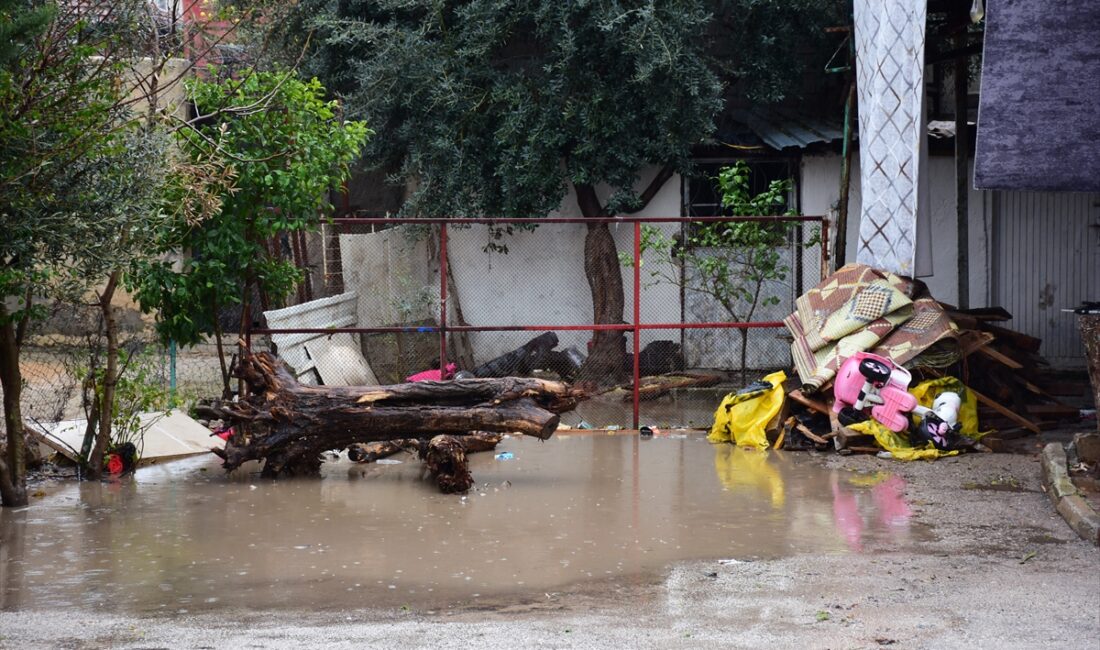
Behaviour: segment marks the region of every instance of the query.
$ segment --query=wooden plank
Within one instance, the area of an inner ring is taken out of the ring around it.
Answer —
[[[831,410],[824,402],[807,397],[802,393],[801,389],[792,391],[788,395],[790,398],[812,410],[827,415],[831,414]]]
[[[828,444],[827,440],[811,431],[809,428],[796,421],[794,427],[811,440],[819,444]]]
[[[1036,423],[1022,416],[971,388],[970,389],[975,396],[979,403],[984,404],[1019,425],[1035,433],[1040,433],[1040,428]]]
[[[1075,407],[1057,404],[1034,404],[1027,407],[1029,414],[1037,416],[1049,416],[1066,419],[1071,418],[1080,418],[1080,410]]]
[[[960,352],[963,357],[968,357],[980,348],[990,344],[994,341],[995,337],[991,334],[974,330],[964,330],[958,337]]]
[[[1022,364],[991,347],[984,346],[977,348],[976,351],[1012,369],[1017,370],[1025,368]]]
[[[1006,328],[986,323],[981,326],[983,330],[992,334],[999,340],[1010,343],[1015,347],[1033,353],[1038,353],[1041,347],[1042,339]]]
[[[984,321],[1007,321],[1013,318],[1012,314],[999,305],[994,307],[972,308],[965,311],[966,314]]]
[[[878,447],[864,446],[849,446],[845,448],[854,453],[876,454],[884,450]]]

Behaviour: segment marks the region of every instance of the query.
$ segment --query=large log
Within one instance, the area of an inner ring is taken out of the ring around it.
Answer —
[[[368,464],[404,451],[410,453],[419,454],[422,458],[430,441],[422,439],[399,439],[395,440],[353,444],[348,447],[348,456],[351,461],[362,464]],[[499,433],[479,432],[472,432],[460,438],[466,453],[494,450],[503,438],[503,434]]]
[[[250,395],[237,403],[223,403],[217,410],[236,430],[223,449],[215,451],[224,459],[223,466],[230,471],[251,460],[264,460],[263,476],[318,474],[323,451],[342,450],[355,443],[414,438],[430,438],[440,434],[463,435],[474,431],[516,432],[546,440],[558,426],[560,413],[571,410],[585,395],[565,384],[527,378],[476,379],[363,387],[306,386],[298,383],[287,364],[268,353],[243,354],[235,375],[249,383]]]

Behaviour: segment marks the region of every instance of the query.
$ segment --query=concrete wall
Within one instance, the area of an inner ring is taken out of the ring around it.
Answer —
[[[929,162],[933,250],[933,275],[921,278],[927,283],[934,297],[941,301],[956,304],[958,299],[957,240],[954,159],[948,156],[931,156]],[[970,241],[965,252],[969,257],[970,278],[969,283],[970,307],[988,306],[991,300],[990,271],[992,264],[990,243],[992,202],[988,192],[971,189],[968,197]],[[802,205],[804,214],[827,214],[835,223],[835,208],[839,193],[841,159],[839,155],[804,156],[802,163]],[[853,158],[847,238],[847,262],[854,262],[857,254],[861,192],[858,152]]]

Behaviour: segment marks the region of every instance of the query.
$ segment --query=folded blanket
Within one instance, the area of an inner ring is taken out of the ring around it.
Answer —
[[[940,340],[957,333],[957,328],[937,302],[929,296],[924,283],[858,264],[851,264],[843,267],[796,300],[796,312],[783,321],[793,336],[792,355],[804,392],[814,393],[833,378],[842,362],[856,352],[871,351],[903,365]]]

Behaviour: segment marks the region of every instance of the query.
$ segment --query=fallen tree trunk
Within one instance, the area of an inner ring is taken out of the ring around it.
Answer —
[[[421,455],[427,468],[443,494],[465,493],[475,483],[469,470],[466,454],[467,449],[459,437],[448,435],[440,435],[432,438],[423,450]]]
[[[404,451],[419,454],[422,458],[429,442],[423,439],[402,439],[396,440],[353,444],[348,447],[348,456],[351,461],[362,464],[368,464]],[[502,433],[478,432],[472,432],[460,438],[467,453],[494,450],[503,437]]]
[[[228,471],[250,460],[264,460],[263,476],[318,474],[323,451],[342,450],[355,443],[429,437],[442,434],[463,435],[476,431],[516,432],[546,440],[557,427],[560,413],[572,410],[585,395],[563,383],[523,378],[477,379],[364,387],[332,387],[299,385],[286,363],[267,353],[243,354],[235,375],[249,383],[250,396],[237,403],[224,403],[217,407],[220,416],[235,428],[224,449],[216,450]]]

